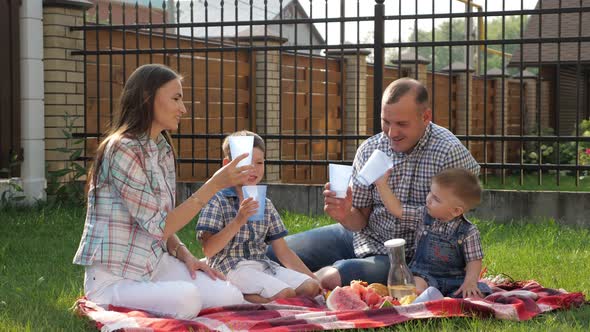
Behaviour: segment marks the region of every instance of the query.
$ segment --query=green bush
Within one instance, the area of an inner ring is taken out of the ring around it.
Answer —
[[[548,164],[575,165],[577,158],[580,165],[590,165],[590,142],[579,142],[573,141],[561,143],[543,141],[545,142],[528,142],[525,146],[526,150],[523,153],[523,162],[533,164]],[[583,120],[579,125],[579,133],[585,137],[590,137],[590,120]],[[554,128],[545,128],[541,130],[540,137],[551,136],[555,134]],[[531,134],[537,135],[537,130]],[[574,129],[573,136],[577,134]]]
[[[68,160],[63,168],[47,172],[47,194],[49,202],[72,204],[78,204],[83,203],[85,199],[84,194],[84,188],[81,180],[87,173],[87,169],[79,164],[78,160],[81,156],[83,152],[83,145],[84,139],[74,139],[72,134],[74,127],[74,121],[79,116],[70,116],[67,112],[64,117],[66,124],[66,129],[61,130],[66,138],[66,146],[55,150],[65,153],[69,155]]]

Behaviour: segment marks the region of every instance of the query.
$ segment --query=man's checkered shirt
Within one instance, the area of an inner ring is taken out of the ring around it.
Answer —
[[[386,153],[393,161],[393,171],[389,180],[389,185],[404,206],[424,206],[429,191],[432,177],[444,169],[451,168],[465,168],[478,175],[480,166],[463,145],[450,131],[431,122],[427,127],[424,134],[410,154],[394,152],[391,148],[390,139],[383,133],[372,136],[363,143],[357,151],[353,165],[353,207],[358,208],[372,208],[367,225],[363,230],[354,233],[353,242],[354,250],[356,257],[363,257],[375,255],[386,255],[387,251],[383,244],[387,240],[395,238],[402,238],[406,240],[406,254],[408,261],[413,255],[415,225],[409,225],[409,221],[400,220],[391,215],[383,204],[375,185],[365,186],[358,182],[356,175],[364,165],[374,150],[378,149]]]

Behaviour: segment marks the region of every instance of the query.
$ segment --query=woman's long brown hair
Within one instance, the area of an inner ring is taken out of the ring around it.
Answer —
[[[94,156],[94,160],[87,177],[86,190],[87,194],[91,184],[96,185],[100,168],[104,158],[105,149],[111,141],[119,141],[122,137],[137,138],[145,134],[149,135],[151,131],[151,127],[154,117],[154,101],[157,90],[164,85],[174,79],[182,79],[182,77],[166,66],[159,64],[148,64],[139,67],[129,77],[123,89],[120,100],[120,113],[106,133],[106,137],[99,145]],[[163,130],[162,134],[172,149],[176,161],[176,154],[173,147],[170,134]]]

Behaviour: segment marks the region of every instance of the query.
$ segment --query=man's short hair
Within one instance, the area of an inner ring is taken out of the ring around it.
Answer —
[[[425,86],[420,82],[411,78],[405,77],[396,80],[389,84],[385,90],[383,94],[382,101],[382,105],[394,104],[398,102],[400,98],[411,92],[415,93],[415,100],[416,104],[421,105],[426,105],[429,99],[428,92]]]
[[[238,131],[231,134],[227,136],[224,140],[222,144],[222,148],[223,152],[225,158],[231,159],[231,155],[229,143],[229,137],[234,136],[254,136],[253,148],[259,148],[264,154],[265,150],[265,144],[263,139],[257,134],[253,132],[246,130],[241,130],[243,131]]]
[[[478,179],[471,171],[461,168],[450,168],[442,171],[433,177],[432,182],[437,184],[442,187],[451,190],[456,197],[465,204],[464,208],[466,212],[479,204],[481,200],[482,188]]]

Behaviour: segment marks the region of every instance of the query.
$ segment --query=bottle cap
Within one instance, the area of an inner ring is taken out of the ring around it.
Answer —
[[[384,241],[384,246],[390,248],[395,247],[404,246],[406,242],[404,239],[398,238],[396,239],[391,239],[385,242]]]

